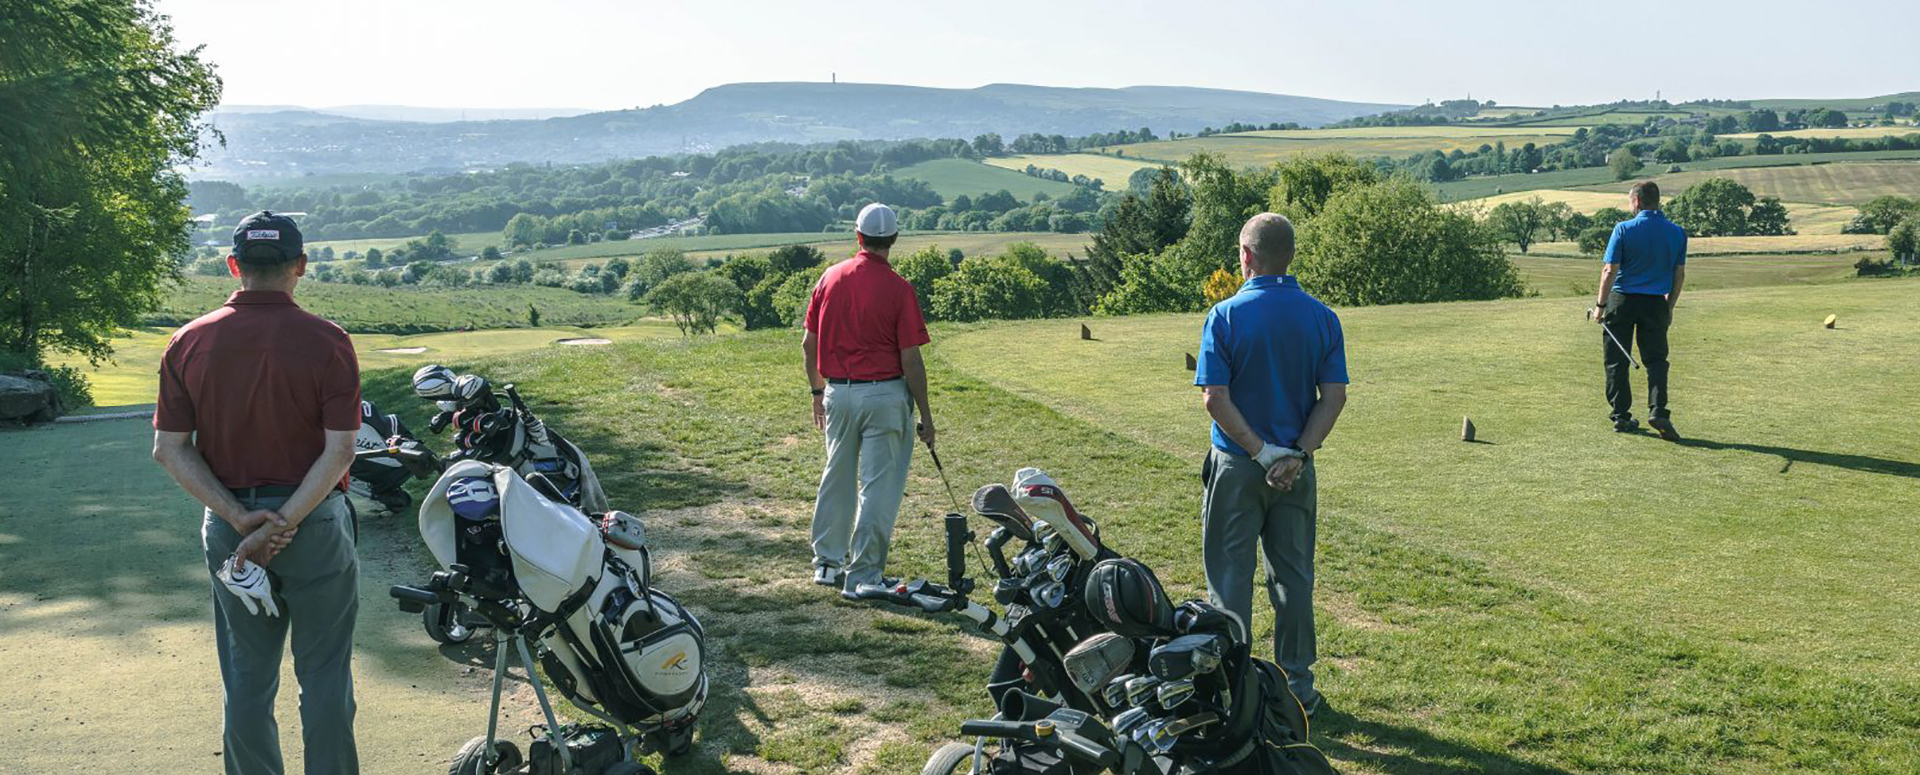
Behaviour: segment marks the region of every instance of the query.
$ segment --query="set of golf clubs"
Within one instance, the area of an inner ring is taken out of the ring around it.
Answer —
[[[1188,635],[1173,640],[1149,654],[1147,675],[1117,675],[1100,689],[1101,698],[1110,707],[1121,710],[1112,717],[1110,725],[1116,736],[1133,741],[1151,754],[1162,755],[1171,751],[1185,736],[1221,723],[1225,712],[1221,706],[1200,700],[1195,679],[1213,674],[1220,667],[1223,654],[1220,638],[1212,635]]]

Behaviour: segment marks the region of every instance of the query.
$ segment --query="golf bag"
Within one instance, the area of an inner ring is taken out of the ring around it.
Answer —
[[[509,401],[504,407],[487,379],[472,374],[458,376],[442,365],[429,365],[417,370],[412,380],[417,396],[434,401],[441,411],[428,426],[434,434],[453,427],[456,450],[448,460],[471,459],[515,468],[528,482],[545,489],[550,496],[590,513],[604,513],[611,508],[584,451],[548,426],[531,411],[510,383],[501,389]]]
[[[350,467],[350,494],[376,502],[394,514],[409,510],[412,504],[411,496],[404,490],[404,484],[415,475],[395,457],[357,457]],[[381,413],[373,402],[362,400],[361,405],[361,423],[355,439],[356,451],[378,450],[400,446],[417,446],[421,444],[397,415]]]
[[[535,658],[561,694],[591,714],[625,730],[651,748],[677,753],[690,747],[694,721],[707,696],[703,629],[693,615],[672,597],[651,586],[651,560],[640,519],[618,510],[593,518],[527,481],[515,468],[468,459],[451,463],[423,501],[419,519],[420,534],[433,556],[446,569],[427,590],[396,588],[395,597],[429,603],[445,600],[444,590],[458,594],[478,613],[492,619],[501,639],[526,638],[538,641]]]

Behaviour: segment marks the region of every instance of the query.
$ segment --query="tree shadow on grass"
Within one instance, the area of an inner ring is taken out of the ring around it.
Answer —
[[[1489,773],[1535,775],[1559,775],[1567,770],[1526,762],[1507,755],[1440,739],[1420,730],[1366,719],[1327,707],[1315,716],[1313,729],[1316,744],[1333,758],[1346,762],[1354,762],[1391,775],[1424,775],[1428,773]],[[1356,738],[1372,744],[1364,748],[1345,742]]]
[[[1721,442],[1697,438],[1688,438],[1675,442],[1681,446],[1712,450],[1736,450],[1780,457],[1786,461],[1781,470],[1784,474],[1794,463],[1806,463],[1836,467],[1868,473],[1891,475],[1912,478],[1920,478],[1920,464],[1890,459],[1859,455],[1813,451],[1786,447],[1729,442]]]

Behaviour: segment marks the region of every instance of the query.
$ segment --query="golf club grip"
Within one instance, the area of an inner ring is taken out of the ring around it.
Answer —
[[[401,585],[393,585],[389,590],[390,596],[396,599],[428,604],[442,603],[440,595],[432,591]]]
[[[961,734],[967,736],[1003,738],[1027,740],[1032,738],[1029,723],[1007,721],[967,720],[961,726]]]

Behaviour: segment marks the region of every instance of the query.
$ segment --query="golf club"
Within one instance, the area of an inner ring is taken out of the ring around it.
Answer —
[[[1219,722],[1219,717],[1216,713],[1206,712],[1183,718],[1173,719],[1155,728],[1154,737],[1155,748],[1162,751],[1170,750],[1174,742],[1183,735],[1194,730]]]
[[[1112,727],[1117,736],[1126,738],[1142,724],[1151,719],[1145,708],[1132,708],[1114,717]]]
[[[1163,683],[1162,679],[1151,676],[1142,676],[1128,681],[1126,685],[1126,696],[1129,704],[1135,706],[1141,706],[1150,698],[1155,697],[1155,692],[1158,685]]]
[[[1127,698],[1126,684],[1137,676],[1130,674],[1123,674],[1113,678],[1100,690],[1102,698],[1110,708],[1122,708]]]
[[[1192,698],[1195,688],[1192,679],[1185,679],[1161,684],[1156,691],[1156,698],[1163,709],[1172,710]]]
[[[941,479],[956,513],[962,512],[963,510],[946,476],[937,452],[931,443],[927,443],[926,446],[933,463]],[[924,423],[916,422],[916,433],[924,428]]]
[[[1603,322],[1599,323],[1607,337],[1629,360],[1635,369],[1641,369],[1641,364],[1615,334]],[[1589,319],[1597,319],[1601,311],[1597,306],[1589,310]]]

